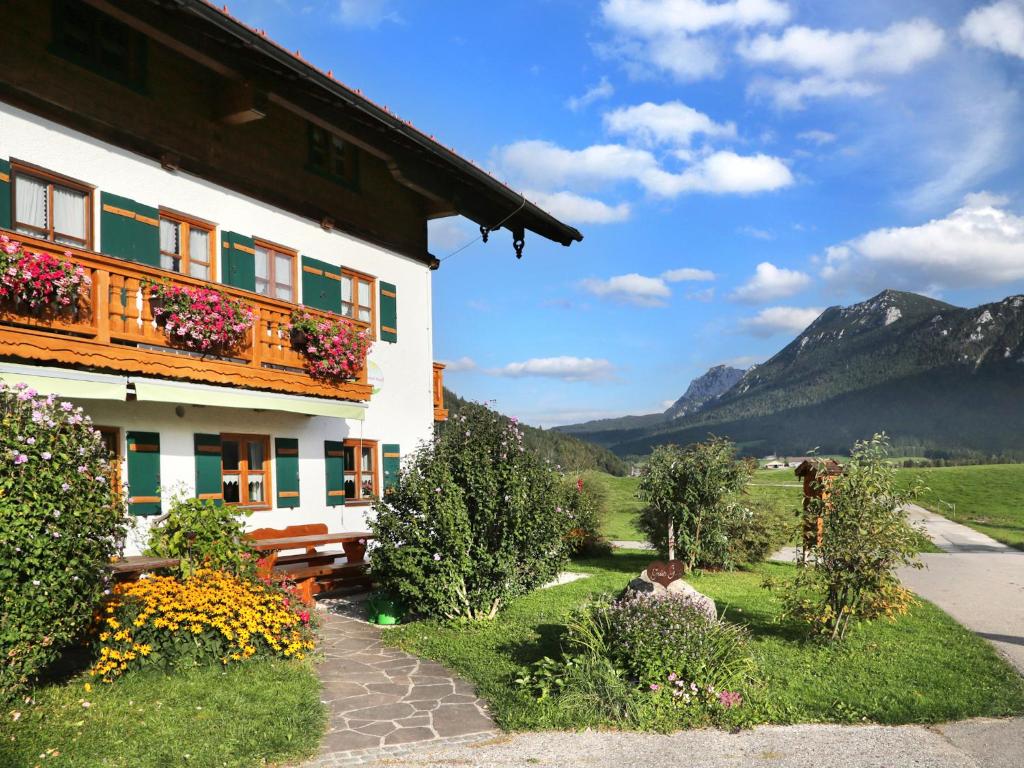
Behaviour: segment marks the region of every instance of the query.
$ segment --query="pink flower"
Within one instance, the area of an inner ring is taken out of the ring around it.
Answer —
[[[14,458],[14,465],[20,465],[26,463],[28,459],[27,455],[23,453],[18,453]]]
[[[653,683],[649,686],[651,691],[656,691],[660,690],[660,685],[656,683]]]

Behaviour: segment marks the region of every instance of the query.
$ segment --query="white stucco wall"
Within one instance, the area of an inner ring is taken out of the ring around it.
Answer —
[[[252,528],[324,521],[332,531],[364,526],[361,509],[326,508],[322,459],[323,441],[357,437],[400,445],[404,455],[432,434],[432,377],[431,272],[424,264],[336,231],[327,233],[317,224],[185,173],[165,171],[156,163],[40,118],[0,102],[0,157],[27,162],[152,206],[164,206],[214,222],[220,231],[228,230],[254,235],[292,248],[305,255],[362,272],[397,285],[398,343],[375,342],[370,358],[384,376],[381,391],[372,397],[364,422],[263,411],[186,406],[185,418],[176,417],[174,404],[79,402],[97,423],[122,428],[143,430],[161,432],[161,481],[166,488],[178,485],[194,490],[193,434],[228,431],[300,438],[301,508],[258,513],[249,520]],[[93,210],[94,244],[101,243],[98,195]]]

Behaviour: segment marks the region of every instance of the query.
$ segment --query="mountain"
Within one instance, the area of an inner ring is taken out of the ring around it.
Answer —
[[[553,464],[568,470],[579,471],[593,469],[619,476],[624,476],[629,468],[622,459],[606,449],[572,436],[519,423],[520,428],[524,434],[524,442],[527,448]],[[482,408],[480,404],[465,400],[445,387],[443,391],[444,403],[450,415],[457,415],[473,408]]]
[[[1024,296],[1016,296],[967,310],[917,294],[888,290],[850,307],[831,307],[767,362],[748,371],[727,392],[669,423],[624,423],[602,430],[561,428],[625,455],[646,453],[657,443],[698,441],[711,433],[732,437],[751,453],[802,453],[817,446],[824,452],[843,452],[857,439],[885,430],[896,445],[908,451],[1024,453]]]
[[[700,410],[708,402],[721,396],[733,387],[745,374],[744,370],[724,365],[719,365],[711,368],[706,373],[692,381],[683,395],[671,406],[666,410],[664,415],[671,420],[677,419]]]

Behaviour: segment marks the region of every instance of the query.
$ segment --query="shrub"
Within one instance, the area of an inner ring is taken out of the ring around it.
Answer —
[[[16,693],[86,629],[108,578],[103,566],[119,550],[126,532],[126,516],[120,489],[112,487],[109,455],[100,435],[79,407],[56,401],[53,396],[42,397],[21,385],[12,390],[0,383],[0,607],[0,698]]]
[[[761,562],[787,544],[791,540],[796,528],[795,518],[789,522],[781,518],[763,503],[746,501],[735,505],[725,523],[724,528],[727,539],[727,556],[728,564],[734,566],[750,565]]]
[[[168,513],[150,528],[146,555],[180,559],[179,571],[186,578],[201,567],[223,570],[240,576],[253,577],[256,569],[256,554],[245,535],[244,515],[249,513],[236,507],[216,504],[213,500],[202,500],[178,494],[171,499]]]
[[[586,483],[583,478],[569,476],[562,479],[562,507],[569,519],[571,527],[568,534],[569,555],[593,557],[611,554],[611,546],[601,533],[601,524],[607,510],[607,493],[599,483]]]
[[[345,320],[333,320],[325,318],[316,318],[301,310],[296,310],[291,317],[290,332],[293,344],[304,356],[307,371],[313,378],[330,381],[343,381],[355,378],[365,364],[366,357],[372,345],[368,332]]]
[[[748,464],[735,460],[735,444],[723,439],[713,438],[708,441],[683,448],[673,445],[657,446],[643,466],[637,496],[648,504],[638,516],[638,527],[661,554],[673,560],[677,554],[689,571],[698,566],[721,568],[729,565],[729,544],[728,525],[736,509],[735,495],[745,486],[751,471]]]
[[[302,658],[315,647],[311,613],[305,606],[278,587],[209,569],[200,569],[188,580],[167,576],[153,576],[115,587],[114,594],[105,606],[98,627],[98,658],[89,672],[108,683],[130,669],[153,665],[166,668],[178,668],[218,662],[225,665],[254,658]]]
[[[897,468],[887,461],[888,441],[884,434],[877,434],[870,440],[856,443],[841,475],[830,477],[823,471],[818,473],[827,485],[823,498],[812,500],[809,513],[823,518],[822,542],[806,553],[813,565],[803,569],[784,594],[787,613],[807,623],[814,631],[834,640],[842,639],[851,621],[857,618],[895,617],[908,611],[913,596],[899,583],[895,570],[902,565],[922,566],[917,557],[919,539],[925,534],[907,521],[902,506],[916,495],[917,489],[902,490],[896,480]]]
[[[479,405],[451,418],[434,442],[422,446],[403,467],[398,487],[375,503],[376,519],[371,523],[378,545],[372,553],[373,569],[383,588],[399,596],[411,610],[442,617],[491,618],[508,599],[529,592],[555,577],[567,561],[566,535],[572,525],[563,508],[559,476],[522,447],[523,437],[515,422]]]
[[[221,354],[232,351],[241,345],[255,321],[255,314],[250,306],[217,290],[164,284],[150,285],[150,297],[156,321],[163,326],[169,340],[175,344],[191,350]]]

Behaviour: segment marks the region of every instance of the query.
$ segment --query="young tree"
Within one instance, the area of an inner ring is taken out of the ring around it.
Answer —
[[[722,566],[728,558],[728,522],[734,507],[733,497],[745,486],[750,474],[749,466],[735,458],[735,445],[727,440],[713,437],[707,441],[683,448],[673,445],[657,446],[643,467],[637,497],[648,505],[640,514],[639,525],[653,545],[670,559],[675,559],[677,548],[686,569],[691,570],[699,564]]]

